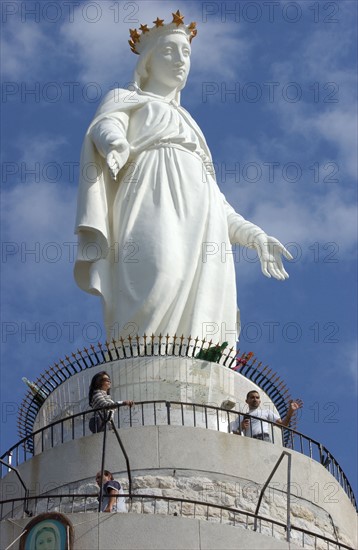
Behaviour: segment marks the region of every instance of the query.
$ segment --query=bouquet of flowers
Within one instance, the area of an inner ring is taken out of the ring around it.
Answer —
[[[253,352],[250,352],[246,353],[237,358],[236,363],[234,367],[232,367],[232,370],[238,371],[239,370],[248,363],[249,360],[253,357],[254,353]]]

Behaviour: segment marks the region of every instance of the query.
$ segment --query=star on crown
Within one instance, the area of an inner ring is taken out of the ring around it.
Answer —
[[[157,37],[162,34],[174,32],[181,32],[185,34],[190,42],[197,35],[196,22],[191,22],[187,27],[184,22],[184,17],[178,9],[175,13],[172,13],[173,18],[170,23],[164,24],[164,19],[160,19],[159,17],[153,22],[154,26],[149,29],[147,24],[140,24],[139,31],[136,29],[130,29],[130,40],[128,41],[131,51],[136,54],[139,55],[149,41],[155,37]]]

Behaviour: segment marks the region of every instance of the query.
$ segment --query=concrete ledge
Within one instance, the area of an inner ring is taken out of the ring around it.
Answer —
[[[156,515],[79,513],[67,515],[74,527],[75,536],[74,550],[210,550],[257,550],[258,548],[268,550],[297,550],[298,546],[238,527],[228,526],[198,520]],[[5,548],[19,536],[29,520],[18,520],[15,524],[8,521],[2,522],[1,531],[2,548]]]
[[[282,451],[282,447],[253,439],[204,429],[175,426],[149,426],[121,430],[121,436],[128,454],[133,474],[137,471],[149,473],[153,470],[183,470],[215,479],[219,476],[225,476],[234,483],[241,478],[260,486],[265,482]],[[82,480],[94,479],[95,474],[100,468],[103,434],[96,434],[77,440],[72,441],[38,455],[20,466],[19,470],[29,488],[37,495]],[[304,509],[305,501],[321,508],[330,514],[336,527],[356,544],[356,515],[355,510],[342,488],[325,468],[311,459],[294,451],[289,451],[292,456],[292,494],[299,496],[299,505]],[[114,434],[109,433],[107,443],[106,468],[125,477],[125,462]],[[1,482],[2,498],[14,498],[24,495],[15,474],[10,472]],[[286,487],[286,463],[285,459],[273,478],[274,486],[285,493]],[[318,491],[311,491],[314,484]]]

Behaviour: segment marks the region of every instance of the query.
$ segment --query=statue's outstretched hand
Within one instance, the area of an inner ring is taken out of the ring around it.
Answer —
[[[284,268],[282,260],[282,254],[287,260],[292,260],[293,258],[289,251],[275,238],[261,233],[255,240],[254,246],[257,251],[261,264],[261,268],[264,275],[268,277],[274,276],[273,277],[279,280],[283,280],[290,277]]]
[[[123,165],[122,159],[123,155],[119,152],[115,150],[111,150],[108,154],[106,158],[107,164],[109,168],[112,178],[115,180],[120,170]]]

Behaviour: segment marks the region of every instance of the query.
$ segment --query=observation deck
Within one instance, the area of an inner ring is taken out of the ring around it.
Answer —
[[[260,392],[263,406],[285,416],[290,395],[284,384],[272,370],[244,354],[222,353],[215,363],[196,358],[208,343],[183,338],[151,337],[79,351],[47,371],[36,382],[40,394],[27,393],[19,414],[20,441],[1,456],[2,500],[0,504],[1,526],[6,548],[18,538],[31,517],[44,512],[60,512],[69,517],[75,528],[74,549],[123,548],[293,548],[351,549],[355,547],[356,501],[351,487],[337,460],[322,444],[297,431],[295,426],[287,428],[268,422],[272,443],[232,434],[231,425],[242,409],[236,398],[255,388]],[[112,378],[112,399],[134,399],[133,409],[118,404],[114,410],[113,427],[108,424],[104,433],[92,434],[89,429],[88,390],[91,377],[104,369]],[[98,490],[94,478],[101,465],[111,471],[124,488],[127,513],[99,514]],[[116,535],[121,538],[121,546],[113,546]],[[236,403],[235,408],[227,409],[227,402]],[[143,538],[142,529],[147,530],[148,536]]]

